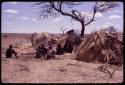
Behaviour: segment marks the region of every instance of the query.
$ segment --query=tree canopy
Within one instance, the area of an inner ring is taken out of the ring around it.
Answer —
[[[80,22],[82,27],[81,32],[81,36],[84,36],[85,25],[86,26],[93,22],[94,20],[95,22],[95,16],[97,12],[106,12],[112,9],[113,8],[119,6],[117,5],[120,5],[115,2],[94,2],[94,4],[90,7],[92,7],[92,11],[90,8],[90,13],[88,13],[93,15],[91,17],[86,15],[87,14],[83,14],[80,10],[79,12],[79,9],[75,10],[77,9],[73,9],[73,7],[81,5],[83,5],[86,3],[82,2],[75,2],[63,1],[53,2],[55,1],[51,1],[49,2],[40,2],[34,3],[39,6],[40,11],[39,13],[39,17],[46,18],[50,16],[55,16],[53,17],[60,15],[60,14],[62,15],[71,17],[72,19],[77,21]],[[67,9],[71,9],[69,10],[65,10]],[[64,9],[65,7],[66,9]]]

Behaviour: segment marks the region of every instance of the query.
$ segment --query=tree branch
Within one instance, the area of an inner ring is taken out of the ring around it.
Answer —
[[[85,26],[91,23],[92,22],[96,20],[94,20],[95,16],[95,15],[97,11],[97,2],[96,2],[94,7],[93,8],[93,15],[91,20],[85,24]]]
[[[60,9],[56,8],[54,3],[53,1],[52,6],[55,10],[59,12],[63,15],[72,17],[74,19],[79,21],[79,18],[75,16],[72,15],[72,14],[64,12],[63,10],[62,12],[62,2],[60,5]]]

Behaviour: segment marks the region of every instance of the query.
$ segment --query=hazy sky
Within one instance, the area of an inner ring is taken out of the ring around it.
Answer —
[[[39,19],[38,17],[38,13],[39,11],[36,6],[31,6],[36,2],[3,2],[2,5],[2,33],[25,33],[42,32],[59,33],[61,33],[60,29],[63,25],[64,28],[72,29],[81,30],[81,26],[79,22],[73,21],[72,22],[70,17],[62,16],[61,15],[57,17],[51,17],[44,19]],[[118,31],[122,31],[123,33],[123,3],[119,2],[118,2],[120,6],[113,9],[107,12],[103,13],[97,13],[95,19],[96,21],[87,26],[86,25],[85,33],[90,33],[97,30],[110,26],[114,26]],[[79,9],[82,13],[87,14],[92,7],[91,6],[95,3],[91,2],[87,2],[89,3],[84,3],[83,5],[76,7],[75,8],[75,9]]]

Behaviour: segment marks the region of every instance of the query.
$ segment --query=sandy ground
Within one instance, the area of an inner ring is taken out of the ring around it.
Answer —
[[[36,51],[31,47],[27,45],[31,43],[29,42],[27,42],[27,44],[23,42],[23,43],[15,48],[14,49],[19,53],[17,54],[21,56],[17,58],[14,57],[9,59],[6,59],[3,52],[1,60],[2,62],[2,82],[5,83],[119,83],[123,82],[123,71],[122,67],[119,67],[118,68],[115,72],[113,76],[113,78],[110,78],[108,74],[104,73],[99,70],[98,71],[98,66],[102,65],[100,64],[102,63],[89,63],[78,61],[74,59],[75,55],[66,53],[65,54],[60,56],[56,56],[56,59],[52,59],[46,60],[42,58],[38,59],[34,59],[35,55],[25,56],[27,55],[20,55],[21,53],[34,52]],[[115,66],[113,66],[109,65],[109,70],[112,71],[114,71],[112,70],[118,67]]]

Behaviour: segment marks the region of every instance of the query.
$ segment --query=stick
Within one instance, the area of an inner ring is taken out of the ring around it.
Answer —
[[[35,54],[37,53],[32,53],[30,52],[25,54],[21,53],[21,55],[30,55]]]

